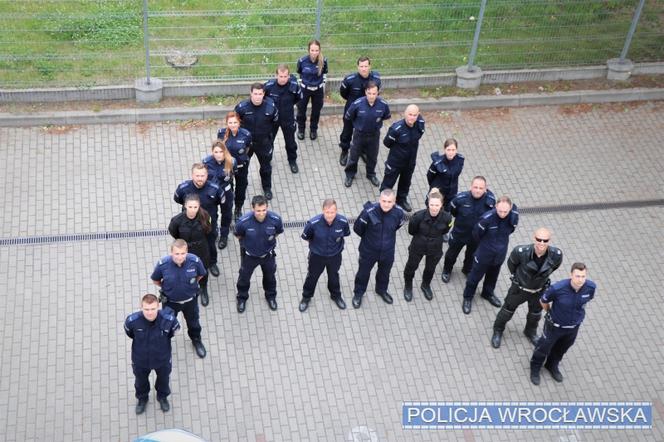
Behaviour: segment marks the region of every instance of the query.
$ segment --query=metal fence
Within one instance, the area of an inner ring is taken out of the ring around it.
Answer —
[[[0,86],[5,88],[125,84],[148,74],[168,82],[263,79],[273,73],[277,63],[287,63],[294,67],[296,59],[305,54],[307,41],[316,36],[322,43],[322,51],[329,61],[331,76],[340,77],[355,70],[356,57],[367,54],[374,60],[373,67],[385,75],[412,75],[450,72],[470,61],[484,69],[515,69],[560,66],[600,65],[622,53],[637,8],[642,1],[644,5],[627,56],[635,62],[664,61],[664,2],[657,0],[497,0],[415,1],[383,0],[372,4],[359,0],[293,0],[288,3],[269,0],[223,2],[212,0],[0,0]],[[483,22],[478,29],[480,10],[483,3]],[[477,31],[477,45],[473,53],[473,38]]]

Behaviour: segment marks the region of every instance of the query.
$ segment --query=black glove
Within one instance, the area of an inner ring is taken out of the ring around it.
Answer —
[[[162,304],[162,306],[166,304],[168,302],[168,298],[165,293],[161,288],[159,291],[159,299]]]

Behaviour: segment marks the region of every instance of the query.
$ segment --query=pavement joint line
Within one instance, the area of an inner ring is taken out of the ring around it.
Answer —
[[[0,247],[32,245],[43,245],[47,244],[106,240],[140,238],[168,236],[168,229],[147,229],[141,230],[118,232],[105,232],[74,234],[46,235],[9,238],[0,239]],[[604,210],[612,210],[629,208],[633,209],[664,206],[664,199],[651,199],[647,200],[639,200],[593,203],[568,204],[549,206],[519,207],[519,214],[538,214],[572,212]],[[283,221],[284,229],[301,228],[306,224],[306,220]],[[349,224],[353,225],[357,218],[348,218]],[[410,219],[411,215],[406,215],[406,220]]]

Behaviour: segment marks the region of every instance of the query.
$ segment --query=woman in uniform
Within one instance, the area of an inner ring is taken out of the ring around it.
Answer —
[[[204,158],[202,161],[206,166],[208,170],[208,179],[224,190],[226,198],[221,205],[221,212],[219,232],[218,249],[224,249],[227,245],[229,232],[232,219],[232,211],[234,198],[232,178],[236,171],[236,161],[229,152],[226,146],[222,140],[217,139],[212,143],[211,150],[211,154]]]
[[[218,138],[222,140],[227,149],[236,162],[236,173],[234,174],[235,182],[235,198],[234,205],[235,209],[234,214],[236,222],[242,214],[242,207],[246,198],[246,191],[248,183],[249,152],[251,148],[252,138],[251,133],[247,130],[240,127],[240,117],[236,112],[232,111],[227,113],[225,118],[226,128],[223,128],[218,131]]]
[[[320,115],[324,100],[324,88],[328,71],[328,67],[327,60],[321,52],[321,46],[319,40],[311,40],[308,44],[308,54],[300,58],[297,63],[297,71],[300,75],[300,81],[303,94],[303,99],[297,103],[297,123],[298,129],[297,136],[299,140],[304,140],[305,136],[306,118],[306,112],[309,101],[311,100],[312,105],[310,121],[310,139],[314,141],[317,137],[317,132]]]

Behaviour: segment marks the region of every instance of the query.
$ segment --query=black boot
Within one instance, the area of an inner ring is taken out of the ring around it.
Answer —
[[[413,297],[412,284],[412,280],[408,281],[409,280],[405,281],[404,294],[404,298],[407,302],[411,302]]]
[[[523,331],[524,334],[533,345],[536,345],[538,340],[537,331],[538,324],[541,317],[541,313],[533,314],[528,312],[527,319],[525,327]]]
[[[201,305],[205,307],[209,305],[209,295],[206,286],[201,286],[200,291],[200,301]]]

